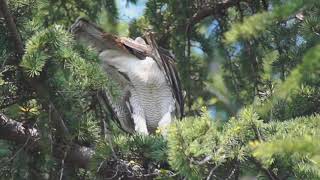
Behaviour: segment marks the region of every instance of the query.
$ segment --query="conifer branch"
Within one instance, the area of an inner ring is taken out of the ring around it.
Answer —
[[[250,161],[254,163],[256,166],[257,167],[266,174],[269,179],[272,180],[280,180],[275,173],[271,170],[263,167],[263,165],[258,161],[254,158],[250,158]]]
[[[61,114],[56,108],[54,104],[51,102],[50,97],[50,96],[46,87],[41,84],[37,81],[32,80],[28,80],[29,84],[33,87],[39,96],[40,97],[39,99],[41,103],[44,107],[49,112],[52,122],[49,123],[51,123],[55,126],[54,127],[57,131],[57,133],[56,133],[59,137],[63,138],[68,141],[70,141],[69,137],[70,135],[69,131],[65,124],[63,118],[62,120]]]
[[[59,134],[64,138],[66,138],[69,134],[67,128],[64,123],[61,117],[59,112],[56,109],[54,105],[50,100],[48,92],[46,88],[40,82],[33,80],[27,80],[25,75],[23,79],[24,80],[35,89],[37,93],[40,97],[39,99],[42,100],[42,104],[48,109],[51,107],[53,109],[52,113],[53,121],[54,119],[55,128],[57,128]],[[9,32],[9,36],[14,44],[15,48],[16,56],[11,64],[18,66],[21,60],[24,53],[24,51],[23,44],[15,23],[14,22],[9,10],[6,0],[0,0],[0,9],[4,18]]]

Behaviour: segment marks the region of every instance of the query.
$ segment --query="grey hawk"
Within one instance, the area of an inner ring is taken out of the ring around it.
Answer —
[[[97,50],[103,67],[108,76],[118,83],[121,89],[120,98],[114,99],[107,90],[104,93],[104,100],[108,105],[119,123],[121,128],[130,133],[137,132],[143,134],[153,133],[158,128],[165,129],[172,121],[174,117],[182,118],[184,111],[184,102],[180,80],[175,65],[175,59],[168,51],[160,47],[158,47],[151,33],[149,33],[145,36],[147,44],[143,38],[139,37],[134,40],[129,38],[119,37],[105,32],[99,27],[93,23],[83,18],[78,18],[75,23],[71,26],[71,31],[79,42],[92,47]]]

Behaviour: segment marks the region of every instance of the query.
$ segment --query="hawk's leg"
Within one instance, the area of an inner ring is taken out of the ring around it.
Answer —
[[[132,115],[134,121],[135,127],[135,131],[141,134],[147,135],[149,134],[148,132],[145,118],[142,117],[142,116],[135,114]]]
[[[132,116],[134,123],[135,127],[135,131],[141,134],[143,134],[148,135],[149,133],[147,127],[147,125],[144,112],[143,109],[138,102],[137,98],[135,96],[131,96],[129,100],[130,101],[130,105],[132,109]]]
[[[172,112],[174,109],[171,104],[169,107],[169,111],[165,113],[161,119],[158,123],[158,128],[159,128],[162,135],[165,136],[167,135],[168,127],[172,121],[172,117],[171,116]]]

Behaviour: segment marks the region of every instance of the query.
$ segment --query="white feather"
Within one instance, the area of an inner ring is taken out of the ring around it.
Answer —
[[[141,60],[132,55],[125,54],[115,50],[106,50],[100,53],[100,58],[107,64],[113,66],[123,73],[125,73],[129,78],[133,85],[133,89],[131,89],[131,96],[129,100],[133,110],[132,117],[134,121],[136,131],[144,134],[148,134],[147,128],[152,131],[156,130],[158,126],[166,126],[171,123],[171,114],[174,110],[174,99],[170,87],[167,82],[164,74],[153,59],[149,57],[143,60]]]

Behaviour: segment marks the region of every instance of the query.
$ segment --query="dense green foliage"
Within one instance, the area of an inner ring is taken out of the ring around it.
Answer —
[[[7,20],[0,8],[0,112],[20,123],[24,129],[37,129],[38,135],[34,143],[30,133],[23,143],[8,135],[4,136],[1,131],[8,127],[0,122],[0,179],[90,179],[103,178],[116,179],[120,178],[207,179],[239,179],[243,177],[256,177],[260,179],[320,179],[320,146],[318,142],[320,126],[320,3],[316,0],[294,0],[280,1],[276,0],[244,1],[152,0],[146,1],[144,15],[128,22],[119,21],[119,11],[114,0],[81,1],[69,0],[10,0],[8,3],[10,12],[17,27],[24,48],[23,57],[16,56],[18,49]],[[118,34],[126,34],[124,28],[128,26],[128,35],[133,38],[143,35],[146,29],[152,29],[160,46],[170,49],[176,57],[178,69],[186,95],[186,118],[172,124],[166,137],[162,137],[158,129],[157,134],[146,136],[125,134],[112,120],[112,115],[100,101],[99,91],[107,91],[117,98],[119,86],[106,76],[101,70],[96,52],[89,48],[85,48],[77,44],[68,31],[69,27],[78,16],[86,16],[106,30]],[[88,152],[89,162],[81,159],[79,154]],[[132,6],[142,0],[127,0],[128,5]],[[81,146],[81,151],[73,151]]]

